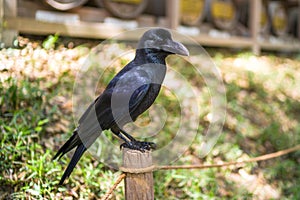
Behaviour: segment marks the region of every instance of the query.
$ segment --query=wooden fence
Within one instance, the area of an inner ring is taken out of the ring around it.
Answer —
[[[3,43],[9,46],[18,33],[23,33],[28,34],[45,35],[57,33],[63,36],[79,37],[84,38],[95,38],[104,39],[109,38],[130,28],[109,23],[98,22],[96,18],[104,18],[110,15],[104,10],[99,11],[97,8],[83,7],[70,11],[65,14],[74,14],[79,16],[79,20],[74,23],[61,23],[56,21],[50,22],[35,19],[37,10],[45,10],[45,8],[33,1],[27,0],[0,0],[1,33],[0,38]],[[261,50],[290,51],[300,51],[300,39],[294,39],[290,41],[270,40],[261,40],[260,35],[260,15],[262,7],[262,0],[250,0],[249,12],[250,14],[250,36],[248,37],[230,35],[229,37],[218,36],[212,36],[208,34],[202,33],[191,35],[194,40],[205,46],[240,48],[248,48],[252,49],[254,53],[259,54]],[[136,19],[129,21],[138,23],[138,27],[149,26],[161,26],[173,29],[177,29],[181,27],[180,22],[180,0],[166,0],[166,16],[159,19],[154,16],[142,15]],[[124,35],[124,40],[138,40],[137,36],[133,35]],[[193,27],[187,27],[189,33]],[[50,12],[57,13],[57,11],[50,9]],[[298,8],[300,14],[300,2],[298,4]],[[87,22],[83,19],[89,19]],[[298,22],[300,23],[300,15]],[[297,28],[300,29],[300,25]],[[300,0],[295,0],[299,2]],[[62,12],[60,14],[64,15]]]

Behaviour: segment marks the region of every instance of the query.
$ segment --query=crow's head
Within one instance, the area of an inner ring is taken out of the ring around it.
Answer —
[[[189,55],[189,52],[186,47],[182,44],[173,40],[171,34],[168,30],[160,28],[154,28],[156,29],[151,29],[145,32],[141,38],[138,44],[138,49],[142,49],[146,48],[162,50],[171,54],[175,54],[187,56]]]

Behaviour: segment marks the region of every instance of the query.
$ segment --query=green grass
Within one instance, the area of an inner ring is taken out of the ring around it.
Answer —
[[[121,173],[109,168],[87,153],[80,161],[65,186],[57,186],[64,169],[69,160],[69,156],[65,156],[59,161],[51,161],[59,146],[70,136],[75,126],[73,122],[72,110],[66,106],[72,97],[74,80],[78,69],[62,70],[54,76],[30,77],[18,73],[17,78],[9,77],[0,81],[0,199],[64,199],[68,198],[81,199],[97,199],[101,198]],[[176,164],[207,164],[248,158],[261,155],[290,147],[300,143],[300,94],[300,61],[271,56],[256,57],[249,53],[238,54],[231,56],[216,53],[214,58],[222,74],[226,86],[227,102],[227,117],[222,134],[213,150],[204,158],[198,158],[198,152],[202,136],[197,137],[186,153],[178,160]],[[154,172],[156,199],[249,199],[261,197],[262,193],[256,194],[247,187],[247,177],[251,176],[261,180],[260,186],[270,186],[278,193],[280,199],[299,199],[300,171],[299,151],[288,155],[261,163],[252,163],[238,169],[233,167],[198,170],[175,170]],[[160,145],[166,144],[173,137],[178,127],[180,108],[175,96],[164,88],[156,102],[163,106],[168,114],[166,124],[163,130],[164,135],[155,141]],[[188,63],[178,60],[170,61],[173,67],[186,76],[191,82],[197,86],[203,96],[200,107],[201,118],[199,132],[202,133],[208,126],[205,116],[209,113],[210,99],[203,80],[199,80]],[[233,66],[237,58],[248,64],[257,58],[260,62],[267,62],[271,67],[271,71],[252,71],[246,68]],[[100,91],[117,71],[108,69],[104,74],[106,78],[100,80],[98,85]],[[124,190],[121,183],[113,194],[113,199],[123,199]],[[138,123],[148,123],[150,114],[146,112]],[[2,72],[9,75],[15,73],[16,68],[12,68]],[[74,61],[62,62],[67,65],[71,62],[77,62],[80,58],[75,56]],[[121,59],[117,63],[122,65],[129,61]],[[80,50],[79,56],[87,55]],[[34,58],[30,57],[32,63],[37,62]],[[235,177],[239,177],[240,181],[236,181]],[[46,67],[42,70],[51,70]]]
[[[49,101],[57,95],[57,91],[48,92],[44,89],[40,89],[43,80],[38,80],[31,81],[25,78],[20,80],[10,78],[0,84],[1,98],[1,122],[0,120],[1,134],[0,140],[1,154],[0,167],[2,172],[0,177],[1,185],[9,190],[3,190],[6,191],[13,189],[12,198],[25,198],[29,196],[39,197],[48,196],[50,197],[58,181],[55,173],[61,172],[62,168],[57,163],[50,160],[53,155],[52,149],[46,148],[44,138],[47,134],[45,128],[56,122],[54,116],[59,113],[57,105],[50,105]]]

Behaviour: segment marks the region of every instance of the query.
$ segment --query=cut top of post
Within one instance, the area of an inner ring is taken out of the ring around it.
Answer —
[[[123,148],[123,166],[119,168],[121,170],[128,173],[143,173],[150,172],[154,170],[154,168],[152,160],[152,156],[151,151],[147,151],[143,152],[136,150],[129,149],[127,148]]]

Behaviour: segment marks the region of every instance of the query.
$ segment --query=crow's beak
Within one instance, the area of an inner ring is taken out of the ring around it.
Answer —
[[[189,52],[187,48],[182,44],[178,42],[172,40],[168,40],[167,44],[163,45],[162,48],[165,51],[180,55],[187,56],[189,56]]]

